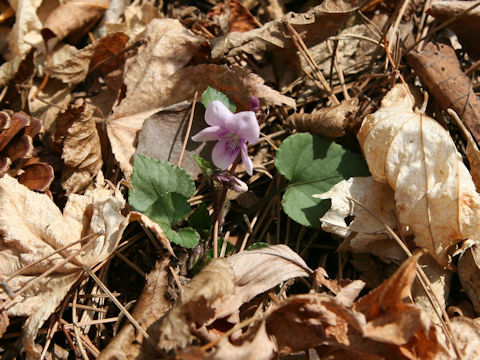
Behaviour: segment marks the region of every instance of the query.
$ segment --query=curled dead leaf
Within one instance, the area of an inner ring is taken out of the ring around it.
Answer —
[[[57,118],[55,140],[62,148],[62,156],[65,166],[62,176],[62,186],[66,191],[67,195],[74,193],[81,193],[90,185],[93,179],[101,168],[103,163],[102,158],[100,141],[93,115],[94,111],[93,107],[85,103],[83,99],[78,99],[75,103],[70,105],[68,109]]]
[[[480,197],[469,173],[448,132],[434,120],[423,114],[413,111],[413,100],[404,86],[399,84],[382,100],[382,108],[373,114],[367,115],[358,134],[358,138],[373,178],[377,181],[388,183],[395,193],[395,202],[396,212],[401,225],[408,226],[413,232],[417,246],[427,249],[440,264],[447,265],[449,252],[454,245],[467,238],[478,241],[480,221]]]
[[[468,76],[463,73],[460,63],[453,48],[447,45],[440,43],[428,43],[421,52],[411,52],[407,57],[407,62],[414,70],[432,94],[439,102],[445,111],[449,108],[453,109],[460,117],[478,143],[480,140],[480,101],[473,90],[473,86]]]
[[[353,119],[352,116],[358,109],[358,98],[348,100],[344,100],[339,104],[327,108],[323,108],[316,112],[311,114],[294,114],[289,116],[287,120],[290,126],[300,132],[307,132],[319,135],[331,139],[335,139],[339,137],[344,136],[348,128],[352,126]]]

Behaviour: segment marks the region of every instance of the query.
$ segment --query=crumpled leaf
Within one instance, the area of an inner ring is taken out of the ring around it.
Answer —
[[[94,68],[98,65],[98,69],[105,73],[121,67],[124,58],[116,55],[123,50],[130,37],[121,32],[115,32],[107,35],[97,40],[93,43],[80,50],[75,50],[71,57],[60,63],[45,68],[45,72],[54,78],[60,79],[65,83],[78,83],[84,81],[90,70]],[[110,59],[106,64],[100,66],[101,62]]]
[[[41,33],[46,41],[53,37],[61,40],[68,36],[73,36],[72,42],[77,42],[98,20],[109,6],[111,0],[69,0],[69,1],[53,10],[46,19]]]
[[[390,187],[386,184],[377,182],[371,177],[354,177],[338,183],[325,193],[313,195],[314,197],[322,199],[331,199],[331,208],[325,215],[320,218],[322,225],[322,230],[333,233],[343,238],[349,238],[349,243],[353,250],[360,251],[365,250],[366,246],[374,241],[388,239],[388,234],[383,224],[378,221],[368,210],[374,213],[385,224],[392,228],[396,227],[394,194]],[[356,200],[363,204],[365,207],[360,206],[348,198]],[[348,218],[352,219],[347,226],[346,220]]]
[[[353,116],[358,109],[358,99],[354,98],[347,100],[343,100],[340,104],[329,107],[323,108],[316,112],[311,114],[307,114],[303,113],[290,115],[287,120],[289,125],[290,126],[300,132],[307,132],[319,135],[329,139],[335,139],[345,135],[349,128],[352,129],[353,120]]]
[[[367,115],[358,134],[358,138],[372,175],[376,181],[388,183],[395,192],[396,211],[400,224],[409,227],[415,236],[415,242],[417,246],[427,249],[440,264],[445,266],[448,262],[448,254],[451,247],[467,238],[477,241],[480,223],[480,198],[470,175],[448,132],[435,121],[427,116],[413,111],[413,100],[403,86],[399,84],[385,97],[379,110],[373,114]]]
[[[225,57],[234,56],[243,53],[256,54],[280,48],[284,49],[294,47],[294,44],[290,38],[285,28],[285,21],[289,22],[299,34],[305,34],[305,42],[308,47],[317,44],[322,41],[335,34],[338,29],[342,26],[344,22],[360,5],[362,1],[352,0],[344,0],[340,1],[326,1],[305,13],[298,14],[291,12],[287,13],[284,18],[272,21],[267,23],[261,28],[242,33],[236,32],[229,33],[228,35],[212,40],[212,58],[217,59]]]
[[[241,253],[225,258],[215,259],[187,284],[183,289],[182,296],[173,309],[162,320],[162,333],[159,340],[159,346],[165,349],[183,348],[195,339],[195,335],[202,329],[206,332],[206,326],[213,323],[216,319],[220,319],[236,313],[240,306],[255,296],[268,290],[283,281],[300,276],[308,276],[311,271],[300,257],[285,245],[277,245]],[[210,336],[216,337],[219,333],[211,332]]]
[[[56,125],[57,129],[55,136],[57,143],[62,146],[62,156],[65,166],[62,176],[62,186],[66,191],[67,195],[73,193],[80,193],[86,189],[101,168],[103,163],[102,158],[100,140],[93,116],[94,108],[85,103],[83,99],[78,99],[75,103],[70,105],[67,111],[61,114],[57,119]]]
[[[18,56],[22,57],[30,51],[34,45],[37,48],[42,45],[42,39],[39,32],[42,26],[41,22],[37,15],[37,11],[43,1],[41,0],[19,0],[17,1],[12,1],[11,4],[15,11],[15,23],[8,37],[9,48],[12,53],[12,56]]]
[[[320,356],[339,354],[334,358],[349,359],[353,358],[368,359],[442,359],[453,355],[441,343],[445,341],[440,327],[436,325],[417,307],[413,304],[405,302],[415,277],[417,262],[421,252],[405,261],[392,277],[350,306],[343,304],[335,297],[322,294],[311,294],[292,296],[274,306],[264,315],[263,320],[257,328],[252,328],[232,343],[228,337],[223,338],[212,355],[213,359],[247,359],[255,350],[260,351],[259,359],[270,359],[273,354],[282,355],[307,350],[315,346]],[[476,341],[480,338],[475,333]]]
[[[28,316],[24,329],[23,345],[27,351],[34,352],[34,341],[40,327],[55,309],[75,282],[81,275],[83,266],[93,266],[107,258],[115,249],[127,224],[127,220],[120,212],[125,202],[119,190],[111,190],[100,186],[84,195],[71,195],[62,213],[52,200],[46,195],[31,191],[6,174],[0,181],[0,231],[2,235],[0,242],[0,274],[4,279],[26,266],[50,254],[59,248],[72,243],[89,234],[100,234],[80,254],[48,276],[40,280],[35,280],[38,276],[58,264],[71,253],[80,249],[81,244],[77,244],[40,262],[7,282],[9,286],[14,292],[30,281],[34,281],[34,285],[17,296],[15,304],[7,308],[9,316]],[[0,299],[7,301],[10,297],[0,288]]]

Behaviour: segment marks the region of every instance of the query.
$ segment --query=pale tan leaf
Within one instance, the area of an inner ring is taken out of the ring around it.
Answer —
[[[235,276],[235,295],[229,299],[222,302],[221,306],[217,308],[217,317],[223,317],[233,313],[244,303],[250,300],[255,296],[268,290],[280,283],[287,280],[298,277],[307,277],[313,273],[308,267],[302,258],[286,245],[276,245],[255,250],[242,252],[231,256],[226,259],[228,263],[232,266]]]
[[[215,305],[225,298],[234,295],[234,274],[232,268],[225,259],[221,258],[213,261],[206,267],[185,286],[181,297],[174,308],[162,319],[161,326],[162,331],[158,340],[159,347],[166,349],[183,348],[192,342],[195,338],[193,331],[207,323],[215,320]]]
[[[55,121],[62,108],[66,109],[71,101],[72,96],[71,94],[72,88],[63,84],[60,80],[54,79],[50,79],[45,87],[38,91],[41,83],[41,79],[35,79],[32,87],[28,95],[28,104],[31,115],[41,120],[46,132],[53,132],[55,128]],[[49,106],[50,102],[55,104],[58,106]],[[37,94],[37,98],[33,98],[33,94]],[[39,96],[43,101],[39,100]]]
[[[97,174],[103,164],[101,150],[100,139],[97,131],[96,124],[93,118],[93,107],[85,103],[83,99],[77,99],[75,103],[70,105],[68,110],[60,115],[57,119],[56,124],[57,130],[55,136],[57,143],[62,146],[62,156],[65,166],[62,176],[62,186],[66,191],[67,195],[74,193],[81,193],[91,184],[92,180]]]
[[[424,114],[414,112],[410,105],[413,103],[403,85],[397,85],[384,102],[382,108],[373,114],[367,115],[358,134],[358,138],[361,145],[371,173],[376,181],[388,183],[395,193],[396,212],[401,224],[410,228],[414,233],[417,246],[427,249],[441,265],[447,265],[449,250],[456,244],[466,238],[477,241],[480,218],[480,197],[469,173],[448,132],[435,121]]]
[[[240,306],[247,302],[257,295],[272,288],[279,283],[295,277],[308,276],[311,272],[302,259],[285,245],[276,245],[265,248],[236,254],[226,259],[222,258],[214,260],[206,267],[185,286],[180,300],[168,315],[162,319],[162,331],[159,341],[160,347],[167,349],[182,348],[192,342],[200,331],[207,336],[214,338],[218,337],[218,333],[206,330],[206,326],[217,320],[237,313]]]
[[[46,318],[53,312],[73,284],[79,278],[83,266],[92,266],[108,257],[115,249],[127,224],[127,219],[120,213],[125,201],[119,191],[107,189],[101,186],[83,195],[71,195],[62,213],[47,195],[34,192],[21,185],[14,179],[6,175],[0,179],[0,231],[2,235],[0,242],[0,275],[5,279],[24,267],[53,253],[56,249],[70,244],[89,234],[100,234],[80,254],[48,276],[39,281],[34,279],[61,262],[73,252],[80,249],[81,244],[74,245],[40,262],[21,274],[14,277],[8,282],[9,287],[15,292],[30,280],[34,280],[34,286],[19,294],[14,305],[8,308],[9,315],[29,317],[24,328],[24,344],[27,350],[32,351],[36,334]],[[1,288],[0,299],[9,300],[8,295]]]
[[[287,34],[285,27],[285,21],[288,21],[296,30],[300,34],[304,34],[307,46],[315,45],[333,35],[342,26],[344,22],[360,5],[362,1],[350,0],[343,0],[341,1],[325,1],[321,4],[304,13],[297,14],[292,12],[287,13],[284,18],[272,21],[267,23],[261,28],[242,33],[236,32],[232,32],[225,36],[217,38],[213,41],[212,58],[217,59],[229,56],[234,56],[243,53],[256,54],[281,48],[293,48],[294,44]]]
[[[34,47],[39,48],[42,44],[42,39],[40,34],[40,30],[42,26],[41,22],[37,15],[37,11],[43,1],[41,0],[18,0],[10,2],[15,11],[15,18],[16,20],[8,39],[9,44],[9,48],[13,56],[22,56],[29,52]]]
[[[366,250],[367,245],[375,241],[388,238],[388,234],[383,224],[385,224],[393,228],[396,225],[394,195],[393,191],[385,184],[377,182],[371,177],[354,177],[336,184],[328,191],[322,194],[313,195],[317,198],[332,200],[331,209],[320,219],[322,222],[322,229],[344,238],[349,238],[351,249],[361,252]],[[365,206],[365,208],[355,203],[351,199],[357,200]],[[379,222],[368,210],[377,216],[383,223]],[[347,225],[345,218],[351,217],[351,222]]]
[[[249,359],[262,360],[268,360],[273,358],[277,350],[277,346],[272,340],[271,336],[266,332],[266,325],[263,321],[252,339],[248,339],[239,344],[232,344],[227,338],[223,338],[218,345],[217,349],[211,357],[212,360],[221,360],[225,359],[234,360],[245,360]]]

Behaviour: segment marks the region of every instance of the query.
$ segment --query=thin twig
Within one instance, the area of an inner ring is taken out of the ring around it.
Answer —
[[[194,117],[196,103],[197,99],[198,91],[196,91],[194,95],[194,99],[193,100],[190,114],[186,132],[184,140],[182,146],[182,148],[177,164],[180,168],[183,159],[186,148],[190,135],[192,125]]]
[[[97,284],[105,293],[109,295],[109,297],[112,301],[119,309],[132,324],[142,335],[150,344],[156,348],[156,344],[148,334],[125,308],[118,300],[113,294],[93,272],[89,267],[85,266],[83,269]]]

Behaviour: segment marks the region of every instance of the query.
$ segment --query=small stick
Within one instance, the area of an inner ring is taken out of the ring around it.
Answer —
[[[177,164],[180,168],[183,159],[186,148],[190,135],[192,125],[195,111],[195,108],[198,92],[197,90],[194,95],[194,99],[193,99],[191,111],[189,119],[185,136],[182,146],[182,148]]]
[[[219,257],[225,257],[226,249],[227,245],[230,235],[230,231],[227,231],[224,237],[224,239],[222,245],[221,251]]]

